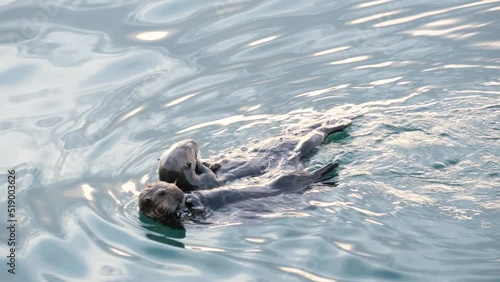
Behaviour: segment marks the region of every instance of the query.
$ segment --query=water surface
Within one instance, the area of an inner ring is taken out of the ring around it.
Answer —
[[[17,275],[7,273],[7,235],[0,242],[3,281],[223,281],[500,281],[500,153],[499,149],[500,68],[500,1],[393,1],[389,0],[337,1],[62,1],[0,0],[0,143],[2,180],[10,168],[17,171]],[[306,165],[311,168],[339,158],[338,187],[318,186],[302,195],[286,195],[253,203],[253,209],[232,208],[214,214],[209,224],[188,224],[184,230],[172,230],[138,215],[136,196],[144,184],[156,180],[156,159],[170,144],[189,137],[198,140],[206,157],[275,135],[285,129],[326,117],[359,116],[345,133],[334,135]],[[6,222],[6,192],[0,195],[2,227]]]

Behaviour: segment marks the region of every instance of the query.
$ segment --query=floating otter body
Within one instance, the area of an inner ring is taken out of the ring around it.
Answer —
[[[161,181],[155,182],[145,187],[141,192],[138,198],[140,211],[146,215],[167,225],[175,225],[187,219],[195,219],[198,217],[205,217],[209,211],[218,209],[226,205],[250,199],[274,196],[285,193],[292,193],[299,192],[312,184],[325,179],[328,174],[338,167],[338,163],[330,163],[312,172],[297,172],[287,173],[277,177],[266,185],[246,187],[241,189],[227,188],[220,188],[208,190],[194,191],[190,194],[186,194],[174,184]],[[191,168],[186,167],[182,170],[188,170]]]
[[[186,192],[190,191],[217,187],[235,179],[252,176],[258,176],[273,168],[290,169],[297,169],[300,160],[313,152],[315,148],[322,144],[330,134],[340,131],[351,125],[352,121],[347,119],[327,120],[310,126],[302,130],[302,137],[291,134],[286,134],[280,137],[267,139],[253,145],[241,156],[234,154],[212,162],[203,162],[198,159],[199,145],[193,140],[183,140],[173,145],[160,157],[158,165],[159,180],[176,184],[179,188]]]

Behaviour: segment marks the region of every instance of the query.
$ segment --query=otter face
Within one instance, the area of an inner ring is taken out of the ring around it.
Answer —
[[[197,189],[202,188],[214,187],[218,185],[218,181],[214,172],[204,165],[198,159],[198,154],[199,146],[192,138],[175,143],[160,157],[158,165],[159,180],[170,183],[174,183],[181,189],[186,192]]]
[[[159,220],[173,219],[180,222],[180,212],[184,207],[184,201],[185,195],[176,185],[164,182],[156,182],[148,185],[142,190],[138,198],[139,204],[139,211],[154,219]]]

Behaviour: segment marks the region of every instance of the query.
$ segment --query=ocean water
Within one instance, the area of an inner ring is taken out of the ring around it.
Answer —
[[[500,281],[500,0],[407,1],[387,0],[333,1],[228,1],[143,1],[0,0],[0,188],[0,281]],[[207,224],[188,223],[182,230],[171,229],[138,215],[136,197],[144,185],[157,179],[156,158],[174,142],[191,137],[199,142],[204,158],[279,134],[286,128],[299,126],[323,117],[356,116],[352,127],[331,137],[305,165],[308,169],[338,159],[337,187],[318,185],[303,194],[289,194],[216,211]],[[15,170],[15,274],[9,273],[10,238],[8,204],[8,170]]]

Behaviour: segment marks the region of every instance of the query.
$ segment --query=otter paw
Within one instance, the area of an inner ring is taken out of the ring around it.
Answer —
[[[211,170],[214,172],[216,172],[219,168],[220,170],[221,164],[219,163],[214,163],[210,165],[209,168]]]

